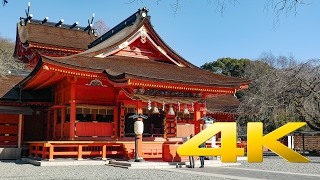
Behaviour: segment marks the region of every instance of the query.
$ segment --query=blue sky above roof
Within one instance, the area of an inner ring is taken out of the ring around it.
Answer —
[[[314,0],[308,0],[312,4],[299,6],[296,15],[292,14],[288,16],[284,14],[280,16],[279,26],[274,29],[275,16],[271,10],[267,11],[265,8],[265,0],[251,1],[239,0],[239,4],[228,4],[223,15],[216,11],[216,7],[214,3],[208,3],[208,1],[180,1],[183,5],[182,9],[175,15],[171,6],[172,2],[165,1],[161,1],[157,4],[156,0],[144,1],[138,0],[131,4],[129,0],[111,1],[82,1],[60,0],[50,1],[32,0],[34,1],[22,0],[16,1],[12,0],[6,5],[0,9],[2,25],[0,31],[1,36],[7,38],[14,40],[16,35],[16,25],[20,17],[25,17],[25,13],[24,9],[27,8],[28,2],[31,2],[30,14],[33,14],[33,18],[41,20],[48,16],[50,22],[57,22],[61,19],[64,19],[64,23],[71,25],[78,20],[80,26],[87,26],[88,17],[91,20],[92,13],[95,13],[95,21],[99,19],[105,20],[106,25],[112,28],[133,14],[140,8],[145,6],[150,10],[149,13],[154,28],[166,43],[184,58],[195,65],[200,66],[207,62],[210,62],[222,57],[242,58],[257,59],[262,52],[271,52],[276,55],[287,55],[292,52],[298,61],[305,61],[312,58],[320,58],[319,46],[320,38],[319,33],[320,1]]]

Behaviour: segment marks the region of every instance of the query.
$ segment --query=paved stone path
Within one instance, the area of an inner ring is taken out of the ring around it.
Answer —
[[[320,179],[320,175],[311,174],[295,173],[276,171],[261,170],[255,169],[239,168],[233,167],[207,167],[203,168],[196,168],[192,169],[186,168],[168,169],[166,170],[171,171],[183,173],[188,173],[198,175],[204,175],[208,176],[224,178],[228,179],[247,180],[261,180],[265,179],[282,180],[284,179],[289,180],[318,180]]]

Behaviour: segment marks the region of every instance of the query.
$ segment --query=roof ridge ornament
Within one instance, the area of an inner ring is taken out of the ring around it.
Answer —
[[[139,12],[140,16],[144,18],[147,17],[147,14],[149,11],[150,10],[145,7],[137,9],[139,10]]]
[[[30,13],[30,2],[28,2],[28,9],[25,9],[26,17],[27,18],[22,18],[21,16],[20,21],[21,26],[25,26],[28,22],[29,24],[31,19],[32,19],[33,15],[31,14]]]
[[[95,15],[95,13],[92,14],[91,22],[89,18],[88,19],[88,25],[84,30],[84,31],[88,31],[88,34],[93,33],[95,36],[96,34],[95,28],[94,30],[93,27],[93,23],[92,25]]]
[[[144,26],[140,29],[141,35],[141,39],[139,40],[143,43],[146,43],[147,34],[147,30]]]

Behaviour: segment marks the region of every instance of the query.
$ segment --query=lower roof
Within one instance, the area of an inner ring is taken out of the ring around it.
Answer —
[[[32,111],[31,107],[27,106],[0,106],[0,114],[17,114],[32,115],[33,113],[33,109]]]
[[[194,68],[180,67],[176,65],[160,62],[150,59],[143,59],[131,57],[114,56],[103,58],[91,57],[79,55],[73,55],[75,56],[61,57],[52,57],[42,56],[42,62],[52,64],[68,68],[76,69],[82,71],[101,72],[105,72],[109,79],[116,81],[120,79],[133,79],[148,80],[156,82],[168,82],[180,84],[191,85],[215,87],[236,89],[240,89],[242,85],[248,85],[252,80],[232,77],[217,74],[198,68]]]

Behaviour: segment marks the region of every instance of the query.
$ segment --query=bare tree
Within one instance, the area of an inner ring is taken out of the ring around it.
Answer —
[[[4,78],[5,78],[5,76],[9,74],[10,70],[15,69],[23,69],[25,68],[25,64],[17,60],[13,57],[14,43],[13,44],[10,40],[0,37],[0,76]]]
[[[3,0],[2,3],[4,7],[8,2],[7,0]]]
[[[96,29],[99,35],[100,36],[104,34],[110,30],[109,26],[108,28],[107,26],[103,20],[101,19],[97,20],[94,24],[94,29]]]
[[[265,0],[265,8],[269,13],[269,10],[271,10],[275,16],[275,24],[278,24],[279,20],[279,16],[284,12],[287,16],[291,14],[297,14],[297,9],[299,5],[311,4],[305,1],[309,1],[307,0]],[[207,0],[208,5],[209,4],[214,4],[215,8],[216,11],[221,13],[222,14],[224,13],[226,9],[229,5],[233,5],[240,4],[242,0]],[[170,4],[173,10],[175,16],[179,10],[180,12],[183,8],[184,2],[181,0],[175,0]],[[141,0],[128,0],[130,4],[135,2],[138,3],[143,3],[143,1]],[[156,3],[159,4],[161,3],[161,0],[156,0]],[[187,1],[192,1],[190,0],[184,0]]]
[[[309,128],[316,130],[320,130],[320,60],[312,60],[303,64],[296,63],[293,56],[277,56],[277,57],[267,53],[260,58],[260,61],[256,61],[249,63],[244,73],[249,77],[255,79],[246,92],[242,95],[239,113],[241,118],[245,117],[246,121],[259,121],[264,122],[266,133],[288,122],[297,121],[307,122]]]

